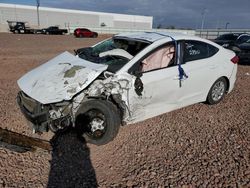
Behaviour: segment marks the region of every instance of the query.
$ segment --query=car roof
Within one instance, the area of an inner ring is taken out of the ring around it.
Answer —
[[[7,20],[8,23],[27,23],[29,22],[21,21],[11,21]]]
[[[77,28],[74,30],[80,29],[81,30],[85,29],[86,30],[90,30],[86,28]]]
[[[248,33],[225,33],[227,34],[223,34],[219,36],[231,36],[229,35],[235,36],[248,35],[250,34]]]
[[[147,41],[152,43],[159,40],[169,38],[173,40],[188,39],[199,39],[200,41],[200,38],[192,35],[187,35],[182,33],[168,32],[141,32],[139,33],[126,33],[120,34],[113,36],[116,38],[128,38],[132,39],[139,40]]]

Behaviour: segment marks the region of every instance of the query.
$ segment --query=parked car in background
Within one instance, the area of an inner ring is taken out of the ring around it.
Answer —
[[[218,36],[215,40],[214,38],[214,42],[226,48],[229,48],[233,46],[238,45],[245,42],[250,39],[250,34],[246,33],[227,33],[229,34],[225,34]]]
[[[98,33],[96,32],[94,32],[88,29],[84,28],[78,28],[74,30],[74,36],[77,37],[91,37],[95,38],[98,37]]]
[[[10,32],[17,34],[17,33],[20,34],[32,34],[41,33],[41,30],[39,29],[37,29],[29,27],[28,22],[16,21],[8,21],[10,20],[7,21],[9,28]]]
[[[224,48],[211,41],[197,37],[178,33],[156,32],[145,32],[116,35],[93,46],[76,50],[76,55],[65,52],[52,59],[46,63],[30,71],[18,80],[18,85],[21,90],[18,94],[17,101],[23,114],[33,126],[34,133],[51,130],[55,132],[70,126],[75,126],[88,142],[98,145],[106,144],[115,138],[118,132],[120,125],[131,124],[174,110],[193,104],[205,101],[209,104],[218,104],[225,95],[233,90],[236,78],[238,58],[233,51]]]
[[[48,34],[60,35],[68,33],[67,29],[59,29],[59,27],[57,26],[50,26],[50,27],[42,29],[42,33],[45,34],[50,35]]]
[[[238,47],[235,47],[238,57],[239,56],[241,64],[242,63],[246,63],[250,65],[250,39],[245,42],[238,45],[236,46]],[[236,49],[237,48],[239,49]]]
[[[239,58],[242,63],[250,60],[250,34],[246,33],[231,33],[229,34],[225,34],[221,35],[214,40],[216,43],[221,45],[226,48],[234,51]]]

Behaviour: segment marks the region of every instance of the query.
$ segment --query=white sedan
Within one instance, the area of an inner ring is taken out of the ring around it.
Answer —
[[[50,130],[55,131],[71,126],[76,127],[88,142],[98,145],[105,144],[114,139],[121,125],[135,123],[189,105],[205,101],[209,104],[215,104],[221,101],[225,94],[231,92],[234,86],[236,78],[238,58],[233,51],[228,50],[208,40],[203,39],[178,33],[146,32],[133,34],[120,34],[99,43],[91,47],[76,50],[76,55],[64,52],[46,63],[30,71],[17,81],[21,90],[18,94],[17,100],[21,110],[25,116],[32,124],[34,132],[41,132]]]

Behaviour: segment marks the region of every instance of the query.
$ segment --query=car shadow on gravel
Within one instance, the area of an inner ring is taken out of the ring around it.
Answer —
[[[70,129],[62,133],[55,134],[51,141],[52,149],[53,147],[52,154],[52,159],[50,163],[51,168],[50,169],[48,182],[47,186],[48,188],[57,187],[63,188],[64,187],[98,187],[95,171],[92,165],[90,158],[90,151],[86,144],[86,142],[83,137],[79,137],[74,129]]]

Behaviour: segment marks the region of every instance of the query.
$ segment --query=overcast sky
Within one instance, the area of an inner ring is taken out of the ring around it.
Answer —
[[[225,28],[227,23],[228,28],[250,28],[250,0],[40,0],[40,6],[58,8],[63,8],[104,12],[128,14],[140,15],[153,16],[154,26],[155,28],[160,24],[165,27],[170,26],[174,26],[178,28],[190,28],[197,29],[201,28],[202,20],[204,20],[204,28]],[[0,3],[6,3],[30,5],[36,5],[36,0],[0,0]]]

